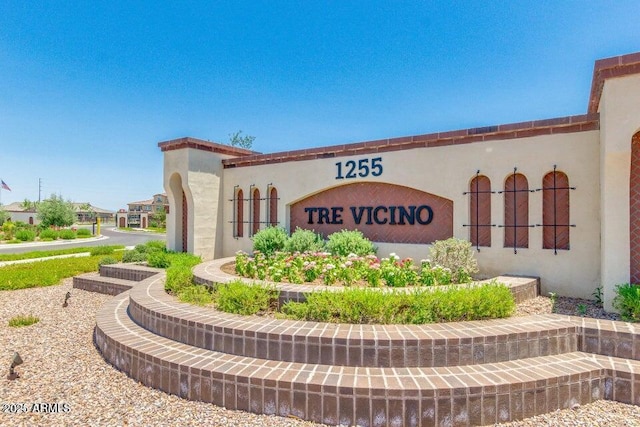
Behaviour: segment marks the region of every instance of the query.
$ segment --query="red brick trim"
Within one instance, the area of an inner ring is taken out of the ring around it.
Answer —
[[[598,112],[600,99],[602,94],[604,83],[606,79],[620,77],[635,74],[640,74],[640,52],[630,54],[597,60],[594,65],[594,69],[591,90],[588,107],[588,113],[594,113]]]
[[[464,144],[483,141],[512,139],[542,135],[547,135],[588,131],[599,129],[599,113],[558,118],[468,129],[371,141],[298,150],[267,154],[253,154],[231,159],[223,160],[224,168],[229,168],[262,165],[294,161],[309,160],[395,151],[416,148],[425,148]]]
[[[190,148],[222,154],[236,156],[245,156],[259,153],[249,150],[244,149],[202,140],[190,137],[181,138],[158,143],[158,146],[161,150],[163,152],[187,148]]]
[[[630,186],[629,188],[630,226],[630,283],[640,284],[640,131],[632,137],[631,144]]]

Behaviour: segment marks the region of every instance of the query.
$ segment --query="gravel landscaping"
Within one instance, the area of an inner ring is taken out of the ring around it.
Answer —
[[[85,425],[148,425],[257,426],[311,426],[316,424],[295,419],[251,414],[223,409],[210,404],[188,401],[145,387],[116,370],[104,361],[93,345],[92,338],[96,311],[111,297],[70,288],[72,279],[67,279],[59,286],[0,292],[0,365],[2,372],[0,395],[0,425],[14,426]],[[640,426],[640,407],[605,401],[600,401],[593,404],[502,425],[519,426]],[[602,313],[594,304],[570,298],[558,298],[556,312],[575,315],[579,304],[587,304],[587,314],[596,317],[616,318]],[[550,298],[539,297],[518,307],[518,315],[551,312]],[[15,381],[8,381],[5,377],[14,351],[18,351],[25,363],[16,369],[22,377]],[[68,404],[68,412],[48,413],[31,412],[33,403]],[[41,320],[32,326],[13,328],[8,326],[9,319],[18,315],[35,315]],[[10,408],[17,410],[19,406],[7,407],[7,404],[26,404],[27,413],[11,413]],[[72,294],[68,307],[61,308],[67,290]]]

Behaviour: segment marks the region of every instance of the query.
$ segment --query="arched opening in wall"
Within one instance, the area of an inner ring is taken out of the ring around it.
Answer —
[[[631,154],[630,177],[629,189],[630,223],[629,237],[630,241],[630,282],[636,284],[640,283],[640,131],[632,136],[631,145]]]
[[[254,188],[252,195],[252,235],[255,235],[259,231],[260,227],[260,192],[258,188]]]
[[[119,227],[121,228],[125,228],[126,226],[126,221],[124,217],[122,216],[120,217],[119,218]]]
[[[142,219],[141,224],[143,229],[147,228],[147,219],[146,217],[142,217]]]
[[[243,224],[244,220],[243,218],[244,204],[243,193],[242,189],[238,189],[236,196],[236,219],[235,223],[236,237],[243,237]]]
[[[181,176],[177,173],[172,175],[169,181],[169,185],[171,194],[170,201],[173,201],[176,205],[173,211],[174,213],[174,229],[172,235],[175,247],[173,250],[180,252],[186,252],[188,248],[188,209],[186,196],[182,186],[183,182]]]
[[[542,186],[543,194],[543,249],[568,250],[570,245],[570,213],[569,192],[570,190],[568,177],[565,173],[558,171],[554,171],[546,174],[543,178]]]
[[[470,240],[472,244],[477,247],[491,247],[491,186],[490,179],[483,175],[477,175],[471,180],[469,188],[470,202]]]
[[[28,222],[31,226],[32,225],[34,224],[34,220],[32,216],[30,216]]]
[[[529,234],[529,190],[527,178],[522,174],[514,173],[508,176],[504,184],[504,247],[512,247],[517,254],[516,248],[528,248]]]
[[[269,224],[272,226],[276,226],[278,223],[278,215],[277,211],[278,195],[276,187],[271,187],[269,191]]]

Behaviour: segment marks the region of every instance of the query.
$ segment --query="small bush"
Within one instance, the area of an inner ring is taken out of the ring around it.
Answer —
[[[122,262],[127,263],[142,262],[146,262],[148,254],[146,253],[139,252],[135,250],[127,250],[129,251],[125,251],[122,258]]]
[[[52,240],[56,240],[58,237],[58,232],[55,230],[48,228],[41,231],[39,236],[41,241],[42,240],[48,239]]]
[[[166,271],[165,290],[177,296],[181,290],[189,286],[193,285],[193,274],[190,267],[182,265],[183,266],[173,266]]]
[[[99,266],[106,265],[114,264],[118,263],[118,260],[115,258],[107,256],[100,259],[98,263]]]
[[[283,228],[277,227],[268,227],[268,228],[261,230],[253,236],[253,247],[254,251],[260,251],[268,257],[274,254],[275,252],[284,250],[288,237],[286,232]]]
[[[346,256],[350,254],[354,254],[359,256],[363,256],[375,254],[377,250],[370,240],[365,237],[359,230],[343,230],[342,231],[334,233],[328,236],[327,249],[331,254],[339,256]]]
[[[168,254],[164,252],[157,251],[153,252],[147,254],[147,262],[150,267],[167,269],[171,264],[171,262]]]
[[[36,232],[29,229],[20,229],[15,232],[15,237],[19,240],[24,242],[29,241],[34,241],[36,236]]]
[[[183,302],[192,304],[200,306],[207,306],[213,302],[213,296],[210,289],[208,287],[201,285],[191,285],[183,288],[179,290],[177,295],[179,300]]]
[[[90,253],[92,256],[99,255],[109,255],[113,253],[114,251],[114,247],[112,246],[96,246],[91,248]]]
[[[15,230],[16,227],[14,223],[10,221],[5,221],[2,226],[2,228],[4,235],[4,239],[7,240],[11,240],[14,238],[14,234]]]
[[[166,251],[166,242],[161,240],[153,240],[145,243],[145,245],[149,252],[160,251]]]
[[[171,266],[182,266],[192,268],[196,265],[202,262],[201,257],[188,253],[169,253],[169,259],[171,263]]]
[[[92,235],[91,231],[89,229],[83,228],[79,228],[77,231],[77,237],[91,237]]]
[[[250,315],[263,313],[276,308],[278,303],[279,292],[274,288],[269,288],[256,285],[247,285],[237,280],[226,284],[219,284],[216,289],[216,293],[215,302],[218,309],[225,312],[244,315]]]
[[[39,322],[40,319],[38,317],[30,315],[19,315],[10,319],[7,326],[14,327],[20,327],[29,326]]]
[[[323,237],[311,230],[307,230],[296,227],[295,231],[285,243],[285,250],[292,253],[299,252],[301,253],[306,252],[323,252],[325,244]]]
[[[361,324],[417,324],[502,318],[511,315],[515,307],[515,301],[508,287],[494,282],[480,286],[467,288],[456,287],[443,289],[420,289],[410,292],[383,292],[366,288],[350,288],[340,292],[315,292],[306,295],[306,301],[302,303],[290,301],[282,307],[282,312],[291,319],[327,322]]]
[[[59,235],[60,238],[66,240],[71,240],[76,238],[76,232],[70,229],[62,229],[64,230],[60,230]]]
[[[451,281],[454,283],[466,283],[472,281],[472,275],[478,272],[478,266],[470,242],[464,240],[453,238],[434,242],[430,249],[430,256],[432,264],[448,268],[451,272]]]
[[[640,321],[640,286],[633,284],[624,284],[616,286],[616,292],[617,294],[613,302],[613,306],[618,309],[623,320],[627,321],[636,322]]]

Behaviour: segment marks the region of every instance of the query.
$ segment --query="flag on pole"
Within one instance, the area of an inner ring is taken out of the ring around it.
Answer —
[[[11,191],[10,187],[2,180],[0,180],[0,187],[3,189],[7,189],[5,190]]]

